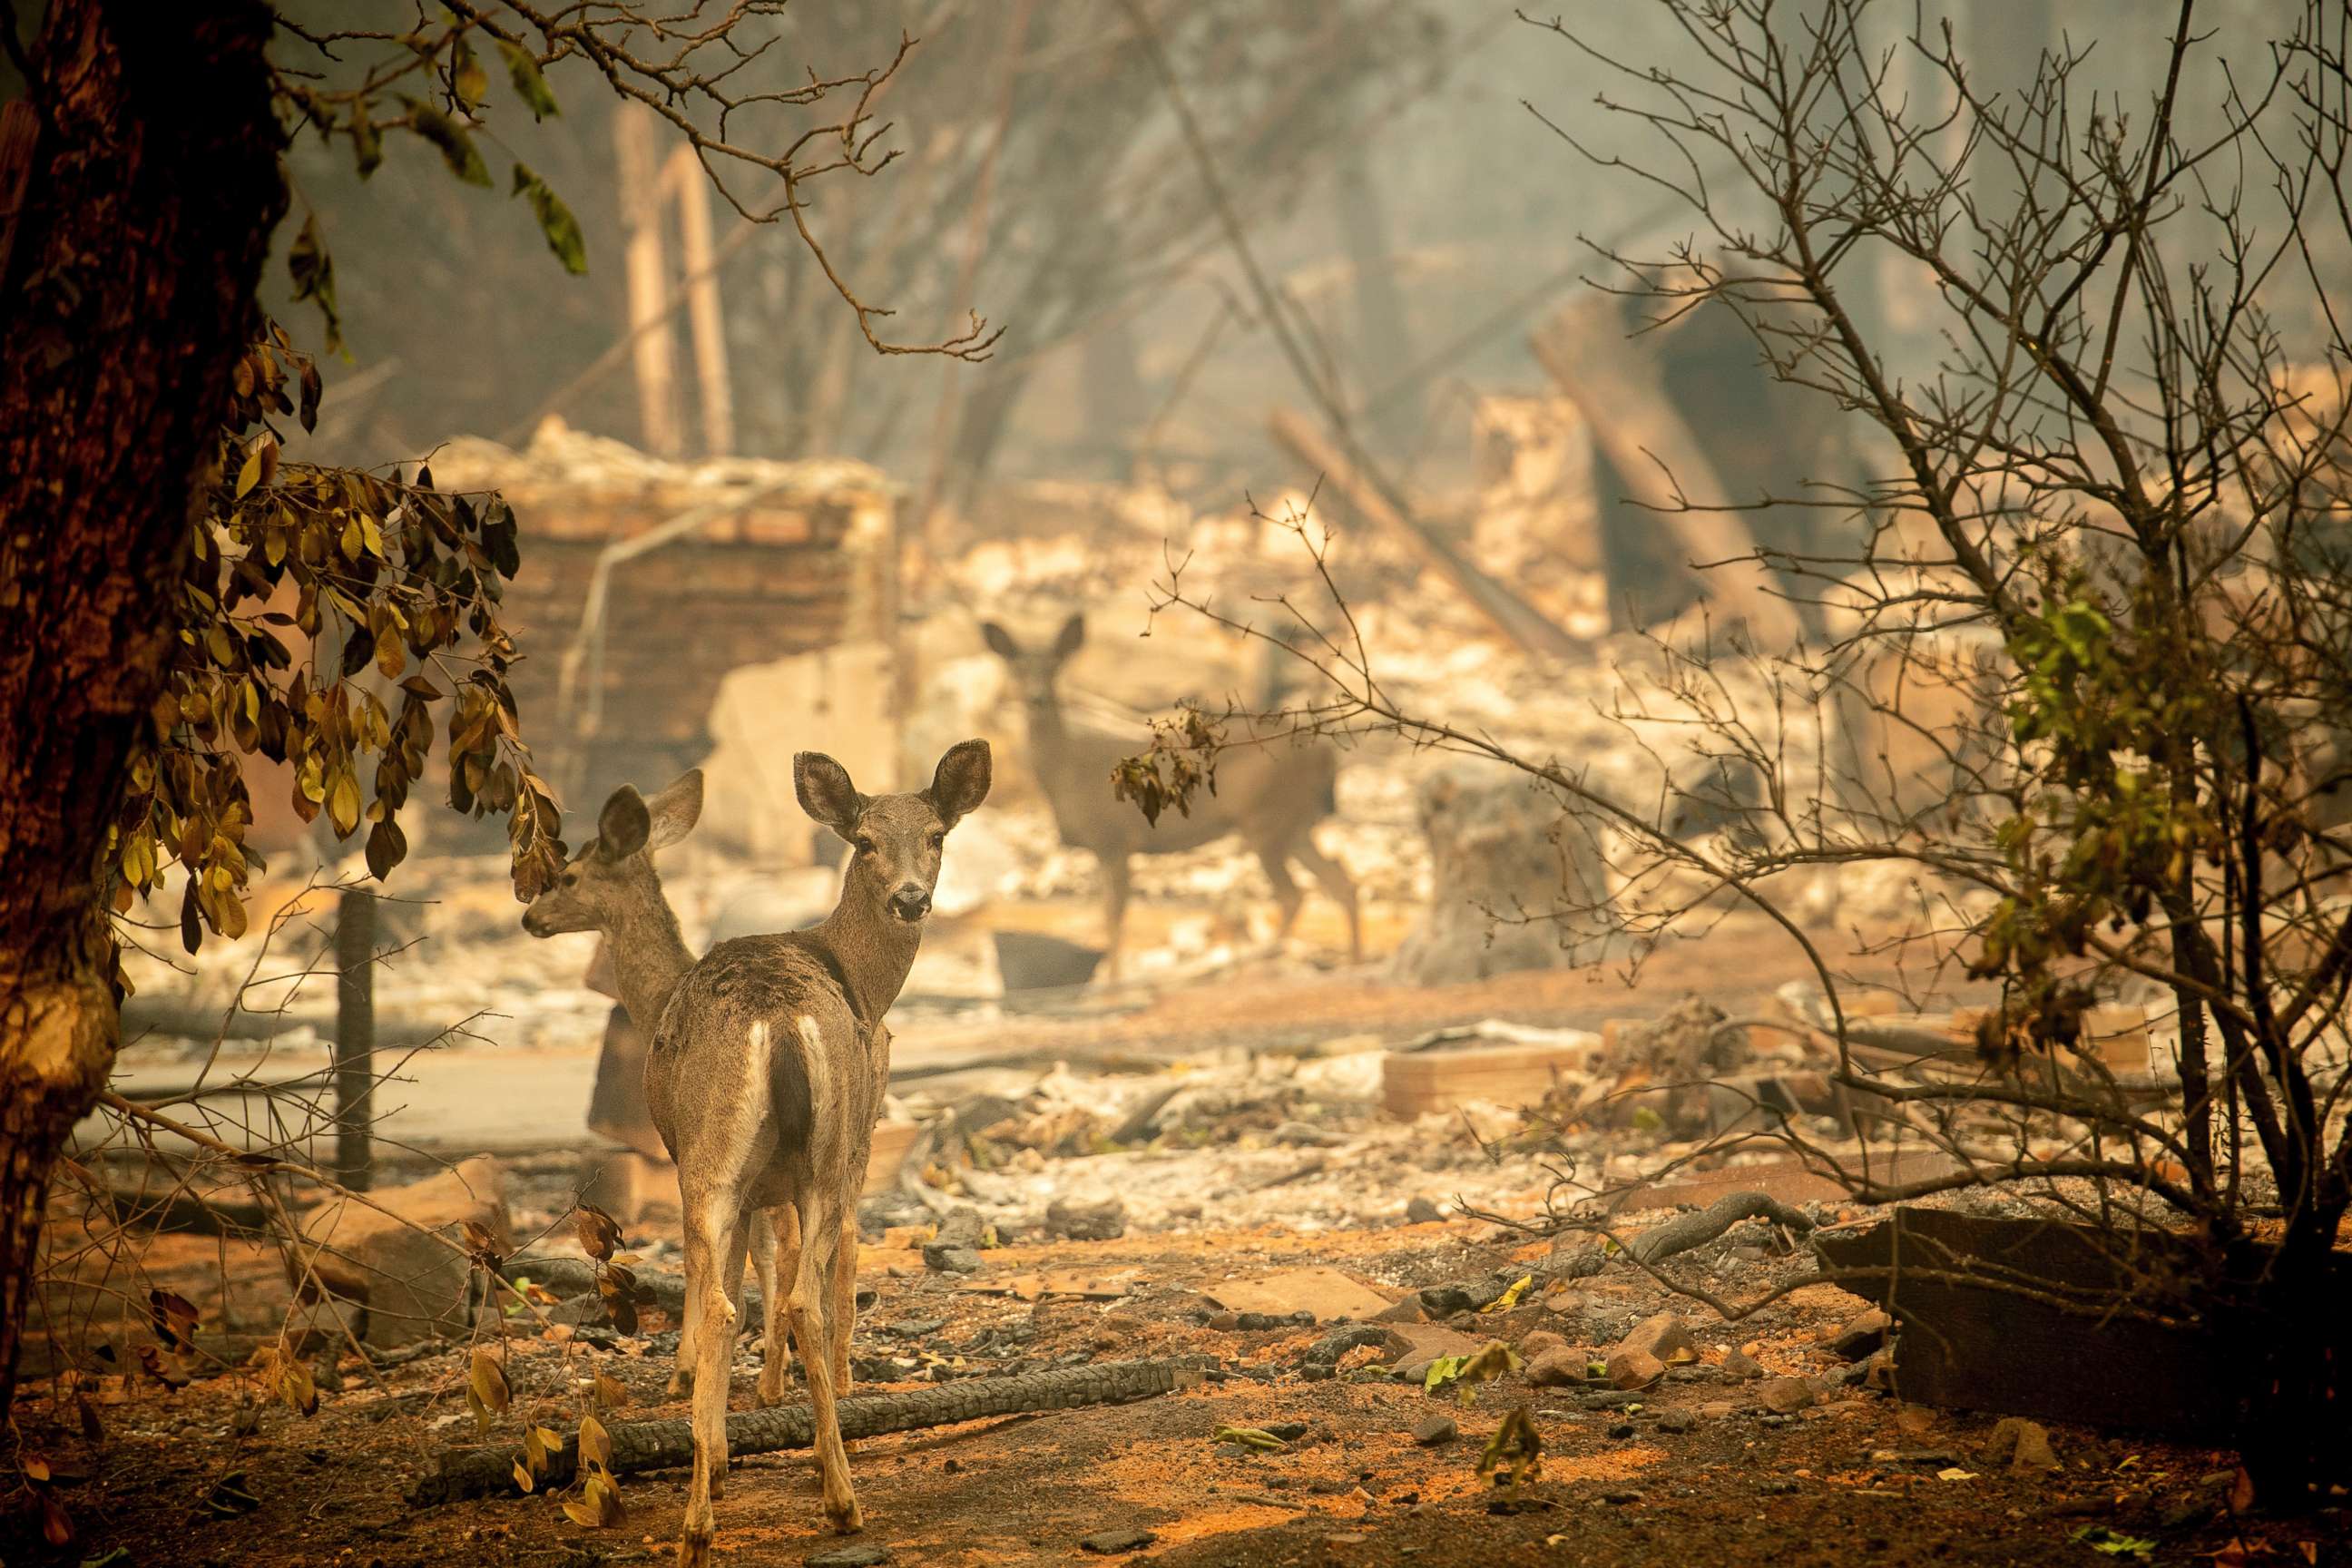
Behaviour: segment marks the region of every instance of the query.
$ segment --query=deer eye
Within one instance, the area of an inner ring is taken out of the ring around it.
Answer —
[[[929,834],[927,840],[929,848],[936,851],[942,847],[945,835],[944,830],[937,830]]]
[[[561,877],[561,884],[567,889],[575,886],[580,879],[580,874],[575,868],[567,868]]]
[[[877,846],[870,837],[861,834],[853,841],[857,853],[869,855],[876,852]]]

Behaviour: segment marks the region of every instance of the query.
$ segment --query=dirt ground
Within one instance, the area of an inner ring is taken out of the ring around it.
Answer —
[[[1199,1386],[1130,1405],[1068,1411],[866,1440],[852,1459],[871,1544],[895,1563],[1016,1564],[1105,1561],[1079,1545],[1097,1531],[1139,1528],[1152,1541],[1127,1560],[1179,1564],[2095,1563],[2116,1537],[2145,1544],[2145,1562],[2352,1563],[2345,1510],[2301,1521],[2232,1520],[2227,1510],[2232,1455],[2059,1429],[2051,1436],[2061,1469],[2015,1475],[1983,1455],[1991,1417],[1914,1409],[1841,1378],[1843,1363],[1822,1343],[1863,1305],[1827,1286],[1802,1289],[1736,1328],[1685,1308],[1702,1358],[1641,1393],[1531,1385],[1521,1373],[1480,1386],[1468,1405],[1370,1369],[1314,1378],[1307,1354],[1325,1327],[1226,1328],[1204,1291],[1300,1264],[1331,1263],[1388,1295],[1542,1259],[1549,1247],[1459,1219],[1303,1237],[1273,1228],[990,1249],[971,1283],[926,1269],[912,1236],[865,1249],[860,1279],[878,1298],[860,1320],[856,1353],[863,1390],[1091,1361],[1192,1357],[1208,1372]],[[138,1373],[94,1384],[97,1441],[54,1384],[29,1386],[16,1409],[22,1443],[46,1458],[77,1539],[52,1550],[17,1498],[0,1562],[173,1565],[580,1564],[667,1561],[683,1512],[684,1471],[624,1477],[625,1523],[584,1530],[547,1497],[508,1497],[414,1509],[404,1499],[446,1446],[475,1440],[464,1393],[468,1351],[453,1345],[387,1370],[374,1387],[346,1357],[343,1384],[310,1416],[251,1400],[239,1376],[206,1376],[174,1391]],[[628,1391],[613,1421],[686,1412],[664,1402],[667,1321],[649,1310],[638,1333],[598,1349],[517,1328],[504,1346],[514,1405],[490,1440],[511,1445],[524,1413],[570,1432],[583,1407],[577,1380],[602,1370]],[[808,1455],[740,1458],[719,1505],[719,1553],[736,1562],[796,1563],[842,1542],[824,1531]],[[1612,1271],[1454,1324],[1481,1340],[1549,1331],[1604,1352],[1628,1325],[1667,1305],[1653,1282]],[[1541,1479],[1506,1499],[1475,1474],[1482,1443],[1519,1404],[1528,1405],[1544,1448]],[[1691,1256],[1720,1289],[1750,1295],[1796,1265],[1749,1226]],[[1769,1373],[1811,1376],[1827,1396],[1794,1415],[1771,1415],[1718,1363],[1742,1342]],[[1126,1283],[1122,1299],[1024,1300],[998,1291],[1045,1267]],[[1305,1431],[1276,1453],[1213,1440],[1226,1426]],[[733,1408],[750,1407],[757,1359],[747,1337],[737,1364]],[[1438,1413],[1458,1422],[1458,1436],[1423,1447],[1412,1429]],[[179,1263],[193,1278],[204,1262],[191,1239]]]

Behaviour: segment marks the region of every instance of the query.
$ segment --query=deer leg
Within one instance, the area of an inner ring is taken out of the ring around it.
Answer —
[[[1303,894],[1288,868],[1283,850],[1278,847],[1258,847],[1255,851],[1270,884],[1278,911],[1277,923],[1269,944],[1271,950],[1278,951],[1291,931],[1303,904]]]
[[[1349,938],[1349,957],[1351,964],[1362,962],[1360,900],[1356,885],[1338,861],[1321,850],[1313,839],[1311,830],[1302,832],[1292,848],[1291,857],[1306,868],[1327,896],[1340,903],[1346,914]]]
[[[806,1195],[797,1198],[802,1240],[791,1304],[793,1333],[803,1350],[802,1364],[809,1390],[815,1449],[826,1516],[839,1533],[862,1530],[862,1516],[848,1477],[847,1457],[839,1433],[828,1324],[831,1314],[829,1274],[841,1240],[843,1222],[839,1199]]]
[[[1104,882],[1106,911],[1106,951],[1101,968],[1107,979],[1115,980],[1119,977],[1124,914],[1130,889],[1129,860],[1124,853],[1111,852],[1097,856]]]
[[[797,1212],[786,1204],[769,1210],[754,1223],[754,1237],[764,1233],[767,1238],[766,1266],[761,1277],[764,1314],[764,1358],[757,1398],[761,1408],[782,1403],[792,1357],[787,1345],[789,1313],[787,1297],[798,1268],[800,1243]]]
[[[731,1194],[703,1192],[686,1210],[685,1260],[688,1300],[698,1302],[693,1379],[693,1465],[678,1558],[679,1568],[705,1568],[715,1531],[712,1500],[722,1490],[727,1460],[726,1416],[729,1350],[732,1341],[734,1310],[724,1290],[725,1249],[732,1247],[737,1260],[742,1257],[741,1205]]]
[[[856,1277],[859,1239],[855,1214],[845,1214],[832,1270],[831,1352],[836,1394],[845,1394],[852,1384],[851,1351],[856,1319]]]

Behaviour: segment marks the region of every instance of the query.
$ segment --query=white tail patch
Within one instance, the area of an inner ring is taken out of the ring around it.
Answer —
[[[806,1060],[812,1124],[821,1126],[828,1122],[832,1110],[829,1101],[830,1084],[822,1066],[825,1059],[820,1030],[813,1016],[802,1015],[795,1021]]]

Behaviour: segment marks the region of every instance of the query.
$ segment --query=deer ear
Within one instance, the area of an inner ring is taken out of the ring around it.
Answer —
[[[698,823],[703,803],[704,783],[702,772],[697,769],[687,772],[645,804],[651,820],[647,847],[654,849],[664,848],[682,839]]]
[[[830,756],[816,752],[795,753],[793,770],[796,795],[802,808],[815,821],[846,840],[852,840],[865,804],[845,768]]]
[[[992,756],[987,742],[974,738],[952,746],[940,760],[928,795],[943,825],[950,827],[983,802],[992,784]]]
[[[986,647],[1000,658],[1010,659],[1018,658],[1022,651],[1018,645],[1003,628],[992,621],[982,623],[981,631]]]
[[[646,847],[652,826],[647,805],[634,786],[624,784],[614,791],[599,813],[599,857],[608,861],[623,859]]]
[[[1085,618],[1082,612],[1071,616],[1060,630],[1054,647],[1054,655],[1057,660],[1066,659],[1076,651],[1085,640],[1086,631]]]

